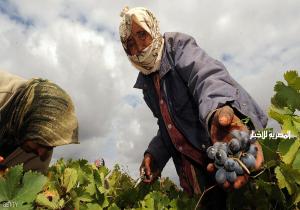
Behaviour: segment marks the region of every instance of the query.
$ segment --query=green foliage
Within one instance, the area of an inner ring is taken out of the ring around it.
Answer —
[[[287,83],[287,85],[280,81],[277,82],[274,88],[274,90],[276,93],[272,98],[271,100],[272,104],[279,108],[283,108],[287,107],[289,109],[293,112],[296,110],[300,110],[300,78],[297,71],[287,71],[284,75],[284,77]]]
[[[70,160],[66,161],[61,159],[49,169],[48,181],[44,187],[44,191],[38,194],[36,198],[36,209],[72,209],[81,210],[106,209],[110,210],[127,209],[138,209],[142,210],[151,209],[194,209],[196,202],[188,198],[186,194],[177,188],[177,186],[167,178],[158,180],[153,185],[146,185],[142,183],[134,189],[135,181],[116,164],[112,171],[104,166],[98,168],[94,165],[89,163],[85,160]]]
[[[289,139],[283,138],[274,139],[269,137],[259,140],[264,154],[264,165],[262,170],[257,176],[253,175],[247,185],[243,188],[230,193],[228,200],[228,209],[283,209],[299,209],[300,203],[300,130],[300,118],[296,113],[300,111],[300,78],[296,71],[287,71],[284,75],[287,84],[281,82],[277,82],[274,88],[275,94],[271,100],[272,104],[269,110],[269,116],[276,120],[281,126],[281,133],[286,133],[290,132],[293,137]],[[269,128],[270,129],[264,129],[272,133],[273,130]],[[242,198],[238,195],[244,194]]]
[[[23,169],[21,165],[13,167],[0,178],[0,202],[3,206],[9,202],[15,202],[18,206],[10,206],[10,209],[63,210],[118,210],[122,209],[143,210],[190,210],[194,209],[198,200],[194,197],[190,197],[181,190],[168,178],[161,178],[151,185],[147,185],[142,183],[135,187],[135,181],[117,165],[111,170],[103,166],[97,167],[93,164],[89,164],[86,160],[67,160],[61,159],[48,170],[48,178],[38,173],[30,172],[23,173]],[[227,209],[256,209],[263,210],[300,209],[300,118],[297,114],[300,110],[300,78],[296,71],[288,71],[283,75],[287,83],[277,82],[274,89],[276,94],[271,98],[272,104],[269,110],[269,116],[278,121],[282,129],[282,133],[292,132],[293,138],[289,139],[281,138],[276,139],[267,137],[259,140],[264,154],[264,163],[262,171],[252,172],[248,183],[243,188],[228,192]],[[273,128],[266,128],[267,132],[273,132]],[[0,206],[0,210],[8,208]],[[244,124],[250,121],[246,118]]]
[[[287,85],[280,81],[277,82],[274,88],[275,94],[271,99],[272,105],[270,108],[269,113],[270,117],[278,121],[282,126],[282,131],[284,132],[291,131],[292,134],[299,136],[300,128],[300,117],[295,114],[296,111],[300,111],[300,78],[297,71],[287,71],[284,75],[285,81],[286,79]]]
[[[278,145],[277,152],[280,157],[280,162],[276,166],[274,170],[278,185],[279,188],[285,193],[285,197],[288,202],[288,206],[295,209],[300,200],[299,194],[300,190],[300,143],[300,117],[295,113],[300,111],[300,78],[296,71],[287,71],[284,75],[287,85],[282,82],[277,82],[274,89],[277,93],[273,96],[272,101],[273,105],[270,107],[269,114],[272,117],[280,123],[282,128],[282,132],[286,133],[290,131],[295,137],[291,139],[281,139]]]
[[[22,165],[17,165],[9,170],[3,177],[0,177],[0,201],[3,205],[0,208],[6,209],[9,207],[11,209],[32,209],[33,204],[39,192],[42,191],[44,185],[45,185],[47,178],[40,174],[32,171],[26,172],[23,176],[23,169]],[[5,207],[6,204],[8,207]]]

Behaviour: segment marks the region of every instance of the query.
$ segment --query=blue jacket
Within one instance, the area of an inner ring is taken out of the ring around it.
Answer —
[[[162,91],[173,121],[176,126],[193,146],[205,152],[207,147],[211,145],[210,136],[208,130],[208,121],[212,111],[226,104],[231,106],[239,117],[250,117],[253,129],[261,129],[265,127],[267,123],[267,117],[250,95],[231,77],[223,64],[219,61],[212,58],[202,49],[198,46],[194,38],[182,33],[170,32],[164,34],[165,43],[159,72]],[[159,103],[157,98],[153,81],[151,75],[145,75],[139,73],[136,83],[133,87],[143,89],[144,100],[158,120],[159,129],[156,136],[151,141],[146,152],[152,154],[159,169],[162,170],[167,162],[172,157],[178,173],[178,163],[177,165],[178,153],[170,139],[160,112]]]

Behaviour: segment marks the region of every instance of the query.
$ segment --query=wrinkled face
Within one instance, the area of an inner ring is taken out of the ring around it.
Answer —
[[[151,44],[152,40],[152,38],[148,32],[146,31],[134,21],[132,21],[132,23],[131,34],[127,40],[127,46],[128,52],[126,52],[130,55],[138,55],[147,47]]]
[[[49,156],[49,152],[52,148],[53,147],[49,147],[43,146],[39,144],[33,142],[33,141],[27,140],[29,141],[24,141],[26,142],[22,144],[21,147],[25,152],[29,153],[33,153],[39,156],[42,161],[45,161]]]

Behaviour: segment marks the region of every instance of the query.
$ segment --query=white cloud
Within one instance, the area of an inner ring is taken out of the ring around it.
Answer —
[[[231,19],[229,15],[225,15],[221,16],[218,20],[217,18],[217,24],[220,29],[224,29],[228,28],[228,27],[230,24]]]

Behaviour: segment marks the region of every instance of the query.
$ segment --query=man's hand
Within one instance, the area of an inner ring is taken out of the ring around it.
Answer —
[[[159,177],[160,173],[158,169],[156,168],[154,164],[154,160],[151,154],[147,153],[146,153],[144,157],[143,161],[140,167],[140,172],[142,176],[142,168],[144,168],[145,174],[145,178],[143,180],[144,183],[148,183],[148,184],[152,183]]]
[[[0,176],[3,176],[3,173],[4,175],[7,169],[7,166],[2,164],[1,163],[4,162],[4,158],[1,156],[0,155]]]
[[[211,126],[210,130],[211,138],[213,144],[217,141],[229,142],[232,138],[232,135],[229,133],[233,130],[237,130],[250,132],[248,130],[248,129],[234,113],[233,109],[229,106],[224,106],[216,111],[213,117],[211,122]],[[234,183],[230,183],[226,180],[223,186],[225,189],[234,187],[232,188],[238,189],[240,188],[247,183],[249,177],[250,176],[246,174],[243,176],[238,176]],[[262,149],[258,142],[255,143],[258,149],[256,161],[255,171],[261,168],[264,159],[263,156]],[[216,170],[212,162],[208,164],[207,169],[209,172],[213,172]]]

